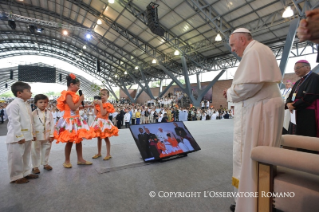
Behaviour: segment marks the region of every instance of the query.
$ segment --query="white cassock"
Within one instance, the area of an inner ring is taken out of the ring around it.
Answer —
[[[206,119],[206,113],[203,113],[202,116],[202,121],[205,121]]]
[[[217,116],[217,114],[215,113],[213,113],[210,120],[216,120]]]
[[[181,110],[179,110],[179,121],[183,121],[183,111]]]
[[[289,117],[291,117],[289,109],[286,109],[284,113],[284,118],[283,127],[288,131],[290,120],[291,118]],[[290,88],[288,89],[281,89],[281,94],[284,101],[285,103],[286,101],[286,100],[289,96],[292,89]]]
[[[37,109],[32,112],[33,130],[33,136],[36,137],[36,141],[32,141],[31,148],[31,153],[32,167],[35,168],[39,168],[41,164],[42,165],[48,165],[49,156],[51,148],[51,142],[49,142],[49,138],[54,136],[54,125],[55,127],[53,116],[51,112],[47,110],[43,111],[42,111],[37,108]]]
[[[20,179],[30,174],[31,174],[30,157],[32,134],[32,126],[31,109],[29,104],[20,98],[15,98],[6,108],[7,113],[9,121],[7,127],[8,132],[6,138],[7,147],[8,155],[8,167],[11,181],[16,181],[14,180]],[[21,144],[17,143],[24,138],[26,143]]]
[[[162,132],[158,131],[156,135],[157,138],[164,143],[167,153],[166,151],[167,155],[168,154],[172,152],[173,150],[173,148],[171,144],[167,141],[168,137],[167,136],[167,132],[162,131],[164,132]]]
[[[187,110],[183,110],[183,121],[188,121],[188,111]]]
[[[251,159],[251,149],[257,146],[280,146],[282,128],[284,111],[284,104],[279,89],[278,84],[282,78],[277,62],[271,50],[266,46],[258,42],[253,40],[249,44],[246,48],[239,66],[236,72],[231,86],[227,91],[227,101],[234,102],[236,116],[234,120],[233,160],[233,172],[232,185],[238,188],[238,192],[257,192],[257,163]],[[257,198],[239,197],[236,202],[236,212],[253,212],[257,211]]]
[[[179,147],[184,151],[182,152],[186,152],[193,151],[194,149],[191,145],[189,141],[185,138],[184,138],[182,142],[179,142],[178,146],[179,144]]]

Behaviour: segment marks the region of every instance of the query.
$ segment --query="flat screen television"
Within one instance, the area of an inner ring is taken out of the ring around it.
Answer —
[[[199,146],[184,124],[183,122],[169,122],[165,123],[155,123],[151,124],[131,125],[130,129],[134,139],[143,159],[146,162],[151,161],[155,161],[169,158],[173,156],[184,155],[188,153],[200,150]]]

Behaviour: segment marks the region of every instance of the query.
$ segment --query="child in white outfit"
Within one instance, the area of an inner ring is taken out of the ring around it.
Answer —
[[[31,88],[29,84],[22,82],[15,82],[11,87],[12,93],[17,97],[6,107],[9,121],[7,127],[8,131],[6,139],[8,155],[8,166],[10,177],[11,183],[21,184],[29,182],[28,178],[29,179],[37,179],[39,175],[31,174],[30,159],[31,146],[32,134],[32,126],[31,107],[26,101],[32,97]]]
[[[52,113],[48,109],[47,111],[48,101],[49,101],[47,95],[39,94],[34,97],[34,102],[37,107],[32,113],[33,129],[33,136],[34,138],[31,146],[31,150],[32,168],[33,166],[32,172],[35,174],[40,174],[39,165],[43,165],[45,170],[52,171],[52,167],[48,163],[49,156],[51,147],[51,144],[54,139],[54,122]]]

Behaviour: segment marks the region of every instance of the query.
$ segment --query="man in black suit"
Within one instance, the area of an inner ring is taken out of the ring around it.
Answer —
[[[150,133],[150,132],[148,128],[144,128],[145,130],[145,135],[147,138],[150,150],[150,151],[152,155],[155,159],[159,159],[160,153],[157,147],[157,144],[158,140],[155,134]]]
[[[4,122],[4,110],[2,106],[0,112],[1,124],[5,123]]]
[[[139,128],[140,135],[139,133],[138,136],[138,147],[141,153],[143,158],[147,158],[151,157],[150,151],[149,148],[149,144],[147,138],[147,136],[145,134],[143,129],[141,128]]]
[[[173,123],[175,127],[175,131],[176,135],[180,136],[185,137],[187,134],[184,128],[178,126],[178,124],[174,122],[175,123]]]
[[[226,113],[223,117],[225,118],[223,119],[229,119],[229,115],[227,110]]]
[[[180,137],[181,141],[183,137],[184,138],[187,138],[187,141],[188,139],[194,149],[196,150],[200,149],[198,145],[192,138],[188,137],[187,133],[184,128],[178,126],[178,124],[174,122],[175,130],[176,135]]]
[[[289,96],[286,101],[286,109],[296,113],[296,124],[290,122],[288,134],[300,135],[314,137],[319,137],[319,126],[317,126],[318,117],[315,116],[319,113],[317,105],[319,104],[318,97],[319,99],[319,75],[310,71],[311,69],[309,62],[305,60],[301,60],[296,62],[294,67],[296,75],[300,77],[300,80],[297,81],[293,87]]]

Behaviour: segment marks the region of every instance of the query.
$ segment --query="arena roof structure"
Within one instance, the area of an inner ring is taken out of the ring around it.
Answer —
[[[147,15],[147,7],[152,1],[124,0],[117,0],[113,3],[109,0],[0,0],[0,19],[3,20],[0,25],[0,59],[18,55],[41,55],[57,58],[68,62],[90,74],[105,80],[109,87],[118,86],[125,91],[127,85],[138,84],[142,90],[152,97],[148,83],[155,80],[171,79],[187,92],[187,79],[185,87],[176,78],[183,75],[186,79],[191,75],[205,72],[225,70],[236,66],[240,58],[230,52],[228,40],[230,34],[235,28],[244,27],[250,30],[255,39],[269,46],[273,51],[277,58],[281,60],[280,69],[284,73],[288,57],[299,56],[307,52],[298,50],[302,48],[311,47],[313,53],[317,53],[317,47],[311,42],[300,43],[295,36],[296,29],[300,20],[304,15],[305,11],[319,6],[319,2],[315,0],[170,0],[153,0],[153,4],[157,8],[158,20],[162,35],[155,35],[150,29],[151,24]],[[293,16],[286,18],[281,17],[286,8],[293,10]],[[96,68],[97,60],[101,69]],[[223,75],[222,71],[215,79]],[[217,35],[222,40],[216,40]]]
[[[18,77],[18,66],[14,66],[14,67],[5,68],[1,70],[0,92],[1,93],[8,91],[13,83],[17,81]],[[69,73],[64,70],[42,63],[33,63],[35,64],[31,64],[27,65],[31,68],[33,67],[37,68],[39,67],[48,68],[52,68],[56,69],[55,75],[56,75],[54,82],[60,84],[65,85],[67,84],[66,79],[66,77]],[[81,76],[77,76],[79,79],[81,83],[81,88],[86,95],[91,97],[92,96],[96,95],[97,91],[94,91],[94,88],[95,84],[85,78]],[[11,71],[12,73],[12,78],[11,80],[10,73]],[[40,72],[39,75],[41,74]]]

